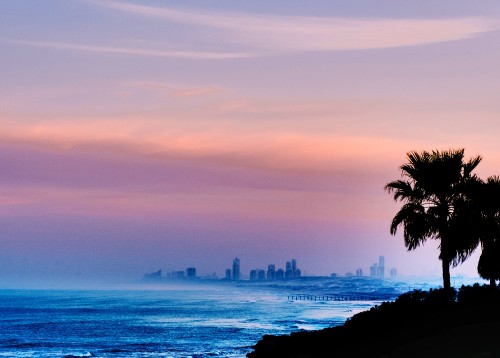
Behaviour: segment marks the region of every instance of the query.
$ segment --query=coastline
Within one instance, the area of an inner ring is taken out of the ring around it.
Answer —
[[[393,302],[385,302],[366,311],[356,314],[343,325],[316,331],[295,332],[289,335],[277,336],[272,335],[264,336],[254,347],[254,351],[248,354],[248,358],[285,358],[341,357],[345,356],[356,357],[441,357],[445,356],[464,357],[500,357],[500,343],[496,337],[500,327],[500,296],[498,289],[493,293],[489,286],[461,286],[458,292],[454,291],[452,297],[443,290],[413,291],[401,295]]]

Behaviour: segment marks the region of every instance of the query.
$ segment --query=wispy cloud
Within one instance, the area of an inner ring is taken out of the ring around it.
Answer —
[[[58,42],[30,41],[17,40],[0,40],[1,42],[19,45],[74,51],[101,53],[150,57],[173,58],[190,59],[221,60],[241,58],[251,57],[255,55],[250,53],[240,52],[231,52],[179,51],[157,50],[138,48],[114,47],[108,46],[85,45],[72,43]]]
[[[258,130],[248,130],[232,126],[227,122],[210,121],[210,125],[195,123],[177,123],[167,118],[150,119],[142,117],[88,119],[80,122],[64,123],[48,119],[40,123],[4,122],[0,134],[0,139],[6,143],[28,143],[50,149],[56,152],[70,152],[79,148],[101,148],[95,151],[102,154],[105,148],[110,151],[130,155],[134,157],[138,155],[175,157],[192,160],[197,159],[208,159],[222,163],[231,163],[240,169],[244,167],[259,168],[268,170],[329,171],[337,165],[350,166],[353,158],[357,157],[356,164],[366,160],[365,165],[369,166],[372,156],[388,156],[389,148],[406,148],[409,142],[406,138],[401,140],[381,139],[359,135],[346,136],[327,132],[306,133],[290,130],[282,132],[271,127]],[[190,126],[195,126],[196,130],[191,130]]]
[[[225,91],[222,87],[214,85],[188,86],[170,83],[166,83],[154,81],[136,81],[127,83],[126,86],[132,88],[142,90],[146,90],[150,92],[156,93],[162,96],[166,96],[176,98],[188,98],[201,97]]]
[[[483,18],[473,17],[442,19],[361,19],[326,17],[260,15],[235,12],[215,12],[192,10],[180,10],[164,7],[157,7],[112,1],[99,1],[89,0],[90,3],[120,11],[185,24],[223,30],[220,35],[220,40],[269,53],[313,51],[331,51],[385,48],[421,45],[469,38],[481,33],[495,30],[499,28],[498,22]]]
[[[206,86],[190,88],[181,89],[173,91],[169,93],[169,96],[174,97],[185,98],[189,98],[203,96],[213,94],[218,92],[221,91],[221,88],[217,86]]]
[[[176,45],[178,39],[173,39],[169,49],[128,47],[70,42],[0,39],[0,42],[18,45],[72,51],[133,56],[201,60],[227,60],[299,52],[324,52],[387,48],[422,45],[470,38],[482,33],[500,29],[500,23],[487,18],[471,17],[444,19],[366,19],[327,17],[265,15],[225,11],[215,12],[186,9],[181,10],[165,7],[158,7],[113,1],[87,0],[88,3],[118,11],[186,25],[193,27],[192,36],[198,36],[198,42],[203,41],[209,50],[183,50]],[[214,31],[207,37],[204,31],[207,27]]]

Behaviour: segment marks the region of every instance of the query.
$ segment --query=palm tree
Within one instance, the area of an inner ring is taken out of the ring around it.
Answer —
[[[400,201],[404,204],[393,219],[390,228],[390,234],[395,235],[399,226],[403,226],[403,234],[405,246],[409,250],[413,250],[425,242],[428,238],[439,240],[440,253],[439,258],[442,262],[443,280],[443,287],[447,289],[451,288],[450,275],[450,266],[455,266],[464,261],[474,250],[478,244],[478,239],[474,229],[474,218],[471,214],[473,209],[468,194],[469,187],[480,179],[471,173],[483,159],[479,156],[474,157],[467,161],[464,160],[464,149],[452,150],[445,151],[419,152],[414,151],[407,153],[408,163],[401,165],[403,179],[388,183],[385,188],[393,197],[396,202]]]
[[[496,287],[495,280],[500,279],[500,177],[494,176],[488,178],[486,182],[481,182],[475,191],[474,199],[480,213],[480,239],[482,250],[478,265],[478,272],[481,277],[490,280],[491,287]]]

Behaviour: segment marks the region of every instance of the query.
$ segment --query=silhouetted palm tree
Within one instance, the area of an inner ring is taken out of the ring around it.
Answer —
[[[480,239],[482,250],[478,265],[478,272],[481,277],[490,280],[490,285],[495,288],[495,280],[500,279],[500,178],[497,176],[487,178],[487,182],[482,182],[475,191],[474,200],[480,212],[480,223],[479,227]]]
[[[464,261],[474,250],[478,244],[478,238],[475,229],[474,218],[471,214],[473,210],[468,194],[470,183],[475,183],[478,179],[472,172],[480,162],[482,158],[478,155],[465,162],[463,148],[459,150],[411,152],[407,153],[408,163],[401,165],[403,179],[388,183],[385,188],[389,193],[393,193],[394,200],[403,202],[403,206],[393,218],[390,228],[391,235],[396,234],[397,228],[402,224],[405,245],[408,250],[413,250],[425,242],[428,238],[440,240],[440,253],[439,258],[442,262],[443,280],[443,287],[448,290],[451,286],[450,277],[450,265],[455,266]]]

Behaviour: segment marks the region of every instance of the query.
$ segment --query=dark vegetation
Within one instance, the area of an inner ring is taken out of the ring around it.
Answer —
[[[385,188],[402,206],[391,221],[390,233],[394,235],[401,226],[405,247],[412,251],[430,239],[439,241],[439,259],[442,263],[443,289],[426,292],[414,291],[402,295],[393,302],[385,302],[378,306],[354,316],[343,325],[314,332],[300,332],[285,336],[264,336],[249,357],[430,357],[500,357],[500,294],[495,280],[500,280],[500,176],[491,176],[484,180],[473,173],[482,160],[479,155],[466,160],[463,150],[407,152],[407,162],[401,166],[401,178],[387,184]],[[450,269],[464,262],[480,246],[481,254],[478,265],[478,273],[482,277],[491,281],[489,286],[462,287],[457,293],[450,285]]]
[[[439,259],[442,263],[443,288],[450,288],[450,266],[456,266],[465,261],[475,250],[480,245],[482,249],[481,263],[478,270],[482,277],[491,280],[491,284],[495,286],[495,280],[500,279],[498,265],[499,257],[494,255],[500,253],[498,241],[500,240],[500,179],[496,176],[489,177],[485,182],[473,172],[483,159],[479,155],[466,161],[463,148],[459,150],[411,152],[407,154],[407,162],[400,167],[403,178],[388,183],[385,188],[393,197],[395,201],[403,204],[392,220],[390,227],[391,234],[396,234],[398,227],[402,226],[404,243],[408,250],[414,250],[428,239],[439,240]]]
[[[442,289],[426,291],[413,291],[402,295],[393,302],[385,302],[367,311],[356,314],[342,326],[315,331],[296,332],[285,336],[264,336],[247,356],[251,358],[279,357],[296,358],[332,357],[500,357],[500,341],[497,336],[500,331],[500,292],[490,286],[476,286],[462,286],[457,292],[453,289]]]

